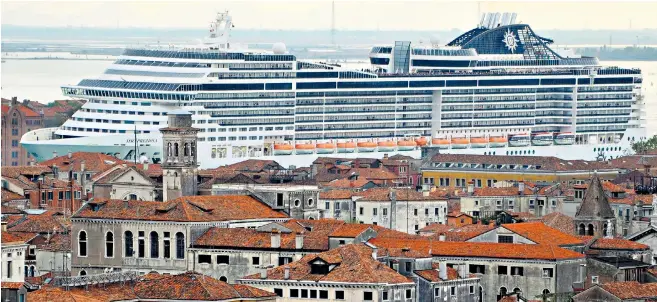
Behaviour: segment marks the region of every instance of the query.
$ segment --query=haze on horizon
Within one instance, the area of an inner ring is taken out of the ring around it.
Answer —
[[[1,8],[2,25],[13,25],[43,27],[75,27],[128,28],[132,27],[147,28],[206,28],[217,11],[230,10],[236,28],[248,29],[326,30],[331,28],[331,1],[325,0],[288,1],[268,0],[216,1],[161,1],[141,0],[132,2],[120,1],[2,1]],[[534,1],[512,2],[490,1],[356,1],[336,0],[335,5],[335,29],[340,30],[426,30],[470,29],[479,22],[478,12],[517,12],[519,21],[532,24],[533,28],[572,30],[580,29],[593,30],[604,29],[608,30],[657,28],[657,1],[642,2],[554,1]]]

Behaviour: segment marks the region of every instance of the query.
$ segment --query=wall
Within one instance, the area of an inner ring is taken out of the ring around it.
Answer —
[[[24,282],[24,273],[25,259],[28,246],[27,244],[23,244],[7,245],[3,244],[2,247],[1,269],[2,273],[1,280],[3,282]],[[11,276],[8,276],[8,269],[9,261],[11,261]],[[8,255],[11,254],[11,257]]]
[[[48,272],[61,272],[65,270],[70,272],[71,266],[71,252],[55,252],[36,249],[36,268],[40,275],[44,274]]]
[[[309,301],[309,298],[290,298],[290,289],[324,290],[328,291],[328,299],[319,301],[363,301],[364,293],[367,291],[372,293],[373,301],[382,301],[382,296],[381,292],[385,290],[389,291],[388,301],[393,301],[395,295],[402,297],[406,289],[411,289],[413,293],[412,301],[415,301],[415,284],[401,285],[394,285],[350,284],[345,285],[337,283],[309,282],[299,283],[295,280],[291,280],[291,282],[281,281],[255,280],[241,280],[237,283],[247,284],[267,291],[274,292],[276,288],[283,290],[283,296],[277,299],[278,302]],[[336,300],[335,291],[344,291],[344,300]]]
[[[511,170],[490,171],[470,170],[432,170],[426,168],[422,170],[422,178],[433,178],[435,186],[439,186],[439,178],[449,178],[450,187],[456,187],[456,178],[463,178],[467,181],[474,179],[482,179],[482,187],[488,187],[487,181],[488,179],[500,181],[510,181],[515,182],[519,181],[542,182],[556,182],[578,180],[590,180],[590,171],[572,172],[565,173],[545,171],[542,173],[529,173],[526,171],[518,171],[515,173]],[[599,171],[598,174],[602,179],[613,179],[618,175],[617,171],[608,172],[606,171]]]
[[[324,218],[330,218],[342,220],[348,222],[354,221],[355,219],[354,215],[352,215],[355,204],[351,199],[320,199],[319,207],[322,209]],[[327,210],[326,208],[326,203],[330,204]]]
[[[398,200],[393,208],[390,202],[373,202],[358,200],[356,202],[356,220],[363,223],[380,225],[392,229],[413,234],[418,230],[430,224],[439,223],[446,224],[447,201],[409,201],[409,202]],[[383,215],[384,207],[388,211],[387,215]],[[377,215],[374,215],[374,209],[377,209]],[[434,214],[438,208],[438,215]],[[361,208],[364,210],[361,215]],[[417,209],[417,215],[414,214]],[[393,215],[395,221],[393,222]]]

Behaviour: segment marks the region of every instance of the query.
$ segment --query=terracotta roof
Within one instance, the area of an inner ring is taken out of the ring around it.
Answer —
[[[94,172],[98,172],[106,170],[116,164],[123,163],[129,163],[113,156],[112,156],[101,153],[85,152],[72,152],[70,159],[68,153],[42,162],[39,164],[50,167],[53,165],[57,165],[61,171],[68,171],[72,169],[76,172],[80,172],[82,163],[84,160],[85,166],[85,171]]]
[[[440,239],[440,235],[443,234],[445,235],[445,241],[450,241],[454,242],[461,241],[466,241],[491,230],[495,228],[495,225],[479,224],[475,224],[465,225],[460,227],[456,227],[447,225],[437,224],[432,224],[419,231],[423,233],[432,233],[431,238],[436,241]]]
[[[398,273],[384,264],[372,258],[372,249],[363,244],[350,244],[321,253],[307,255],[295,262],[268,270],[266,280],[284,280],[284,272],[287,267],[289,270],[289,279],[299,281],[330,282],[341,282],[367,284],[377,283],[378,284],[413,284],[412,280]],[[320,260],[326,263],[335,265],[335,267],[326,274],[311,274],[311,264],[316,260]],[[261,279],[259,274],[244,277],[244,279]]]
[[[566,215],[559,212],[554,212],[543,216],[539,218],[534,218],[531,220],[540,220],[546,225],[554,229],[556,229],[564,233],[573,235],[575,234],[574,221],[572,217]]]
[[[520,195],[518,187],[498,187],[500,188],[492,187],[486,187],[482,188],[475,188],[473,195],[476,196],[516,196]],[[523,193],[525,195],[529,195],[533,194],[533,191],[526,187],[525,186]]]
[[[636,242],[624,239],[616,238],[598,238],[590,247],[594,249],[620,250],[649,250],[650,248],[649,246]]]
[[[2,244],[23,244],[29,241],[37,235],[33,233],[18,233],[12,232],[2,231],[1,236],[1,240]]]
[[[285,169],[279,164],[273,160],[248,159],[234,164],[228,165],[225,167],[238,171],[242,171],[259,172],[269,170],[278,170]]]
[[[418,270],[414,271],[414,273],[423,278],[431,282],[439,282],[453,280],[460,279],[458,273],[454,268],[448,267],[447,268],[447,278],[448,279],[444,280],[440,278],[439,269],[422,270]]]
[[[365,224],[345,223],[330,233],[328,237],[354,238],[366,231],[371,225]]]
[[[164,202],[111,200],[101,200],[88,203],[79,210],[73,217],[82,218],[140,220],[167,221],[200,222],[240,220],[280,218],[288,218],[285,214],[273,210],[266,205],[249,196],[241,195],[225,195],[221,196],[187,196]]]
[[[357,178],[359,179],[352,180],[348,178],[343,178],[339,179],[336,179],[324,184],[323,186],[325,187],[336,188],[361,188],[367,184],[371,182],[373,183],[373,181],[362,178]]]
[[[21,175],[30,176],[37,176],[48,173],[52,173],[52,169],[50,167],[43,165],[27,166],[6,166],[2,167],[0,172],[3,177],[17,178]]]
[[[162,275],[153,273],[142,276],[130,286],[126,286],[120,283],[113,283],[102,286],[90,286],[86,289],[74,287],[67,291],[59,287],[44,287],[36,291],[28,293],[27,301],[105,301],[128,300],[171,300],[182,301],[186,300],[203,301],[245,300],[265,298],[270,300],[276,294],[245,285],[231,285],[208,276],[190,272],[178,275]]]
[[[639,283],[635,281],[630,281],[628,282],[611,282],[601,285],[602,288],[617,297],[622,300],[637,299],[657,298],[657,283]]]
[[[2,205],[0,209],[0,213],[3,215],[19,214],[25,214],[25,212],[19,209],[13,207]],[[20,196],[20,195],[14,193],[9,191],[2,190],[2,199],[3,203],[5,201],[4,197],[7,192],[13,194]]]
[[[1,107],[1,112],[4,114],[8,113],[8,112],[10,108],[10,107],[11,106],[2,104]]]
[[[328,190],[330,191],[326,191],[320,192],[319,197],[321,199],[347,199],[351,200],[351,197],[354,195],[353,191],[347,190]]]
[[[401,248],[405,247],[422,251],[428,251],[430,248],[432,256],[451,257],[499,258],[508,259],[532,259],[551,260],[574,259],[584,258],[585,255],[569,250],[552,245],[491,243],[477,242],[452,242],[430,241],[424,238],[420,239],[387,239],[375,238],[368,241],[376,246]]]
[[[428,233],[437,233],[435,234],[445,233],[456,229],[457,227],[452,226],[445,224],[436,223],[432,223],[424,227],[417,232]]]
[[[657,167],[657,157],[653,156],[639,155],[628,155],[630,156],[625,156],[610,160],[610,165],[614,167],[619,168],[631,170],[636,169],[643,170],[645,167],[645,163],[653,167]]]
[[[294,232],[299,233],[304,232],[305,235],[304,240],[304,247],[308,246],[309,249],[320,250],[329,250],[328,238],[333,231],[347,223],[341,220],[331,219],[319,219],[317,220],[290,220],[283,223],[283,226],[290,229]]]
[[[424,193],[413,189],[403,188],[391,188],[386,187],[382,188],[373,188],[360,192],[355,195],[363,197],[357,200],[360,201],[391,201],[390,197],[392,192],[394,192],[397,201],[432,201],[447,200],[443,197],[440,197],[433,195],[433,197],[430,191],[427,197]]]
[[[19,289],[25,284],[22,282],[7,282],[3,281],[1,284],[1,288],[4,289]]]
[[[52,279],[54,276],[52,272],[48,272],[40,276],[32,277],[25,277],[25,282],[32,286],[40,286],[44,285],[46,280],[48,279]]]
[[[401,258],[409,258],[413,259],[424,258],[429,258],[433,257],[427,252],[424,252],[416,250],[413,250],[405,248],[391,248],[380,247],[378,250],[378,258],[384,257]]]
[[[582,240],[576,237],[545,225],[541,222],[526,222],[522,223],[504,224],[501,226],[538,244],[551,244],[560,246],[577,245],[583,245]]]
[[[155,187],[156,184],[151,178],[144,170],[137,167],[124,165],[118,165],[110,169],[112,170],[107,173],[103,173],[94,177],[95,183],[98,184],[109,184],[115,182],[117,178],[131,171],[134,171],[140,175],[148,182]]]
[[[365,178],[372,181],[376,182],[382,180],[395,180],[401,178],[395,174],[384,168],[353,168],[346,174],[349,175],[358,174],[360,178]]]
[[[272,249],[271,242],[272,233],[253,229],[235,228],[220,228],[214,227],[209,229],[193,243],[194,247],[232,248],[267,249]],[[280,233],[281,242],[280,243],[280,249],[295,249],[295,240],[298,233]],[[318,246],[311,244],[314,242],[307,242],[304,240],[303,250],[316,250],[323,251],[322,246]]]
[[[8,227],[8,231],[13,232],[42,233],[67,232],[70,228],[70,222],[61,213],[54,211],[47,211],[38,215],[27,215],[24,220],[12,226]]]
[[[48,238],[44,239],[43,243],[37,244],[37,248],[41,250],[54,252],[67,251],[71,251],[71,235],[67,234],[52,234],[48,240]]]

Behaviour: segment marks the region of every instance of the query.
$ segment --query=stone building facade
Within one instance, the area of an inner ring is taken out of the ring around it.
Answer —
[[[29,164],[31,160],[30,156],[27,151],[20,146],[20,141],[23,135],[30,131],[42,128],[44,120],[42,114],[36,112],[27,106],[18,102],[16,97],[12,97],[10,104],[2,104],[2,114],[1,119],[2,127],[1,150],[2,148],[1,156],[2,166],[25,166]]]
[[[175,199],[182,196],[193,196],[197,194],[198,190],[198,183],[197,176],[198,172],[197,151],[197,133],[200,130],[192,127],[191,113],[184,111],[173,111],[168,114],[168,126],[159,130],[163,136],[163,144],[164,159],[162,163],[163,177],[163,200],[166,201]]]

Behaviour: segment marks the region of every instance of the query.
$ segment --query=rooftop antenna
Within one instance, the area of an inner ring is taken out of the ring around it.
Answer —
[[[334,46],[335,46],[335,1],[332,1],[331,6],[332,6],[331,19],[331,45]]]

